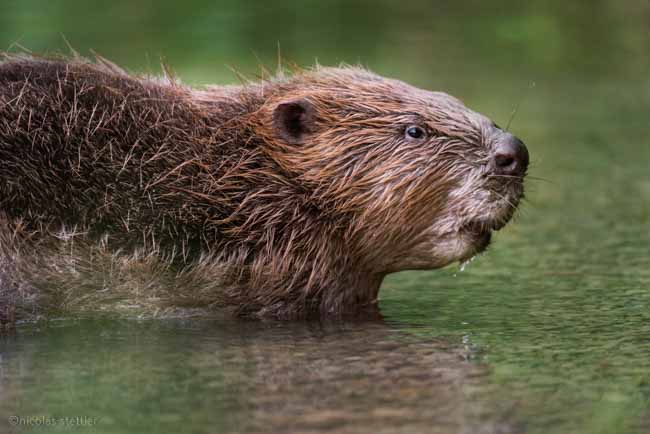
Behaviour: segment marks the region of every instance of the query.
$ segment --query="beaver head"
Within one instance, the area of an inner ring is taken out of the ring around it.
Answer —
[[[265,139],[262,146],[292,182],[298,183],[322,219],[340,219],[344,225],[345,249],[366,268],[379,273],[387,273],[410,269],[429,269],[468,259],[489,246],[491,231],[501,229],[510,219],[523,195],[523,181],[528,165],[528,151],[519,139],[500,128],[488,118],[465,107],[459,100],[445,93],[422,90],[396,80],[384,78],[364,70],[351,68],[322,68],[299,74],[284,82],[268,84],[262,91],[268,93],[255,132]]]

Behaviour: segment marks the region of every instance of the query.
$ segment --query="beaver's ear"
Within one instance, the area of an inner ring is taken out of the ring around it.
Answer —
[[[294,144],[302,143],[307,135],[314,131],[315,123],[315,118],[314,109],[311,103],[304,99],[300,99],[282,103],[276,107],[273,113],[273,126],[279,136],[288,142]]]

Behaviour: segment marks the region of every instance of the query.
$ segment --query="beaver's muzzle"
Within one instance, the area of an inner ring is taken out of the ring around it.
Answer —
[[[494,151],[491,161],[492,170],[498,175],[522,177],[525,175],[529,162],[529,154],[527,149],[523,142],[515,136],[509,133],[505,133],[499,141]]]

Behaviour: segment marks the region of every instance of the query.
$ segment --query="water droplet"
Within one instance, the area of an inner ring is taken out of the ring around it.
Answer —
[[[477,256],[476,255],[460,263],[459,270],[459,272],[463,272],[468,265],[472,262],[474,261]]]

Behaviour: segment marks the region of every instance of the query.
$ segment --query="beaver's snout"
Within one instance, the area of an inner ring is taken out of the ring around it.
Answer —
[[[500,175],[521,177],[525,175],[529,161],[529,154],[527,149],[523,142],[515,136],[509,133],[505,133],[503,137],[496,146],[491,162],[492,168],[496,174]]]

